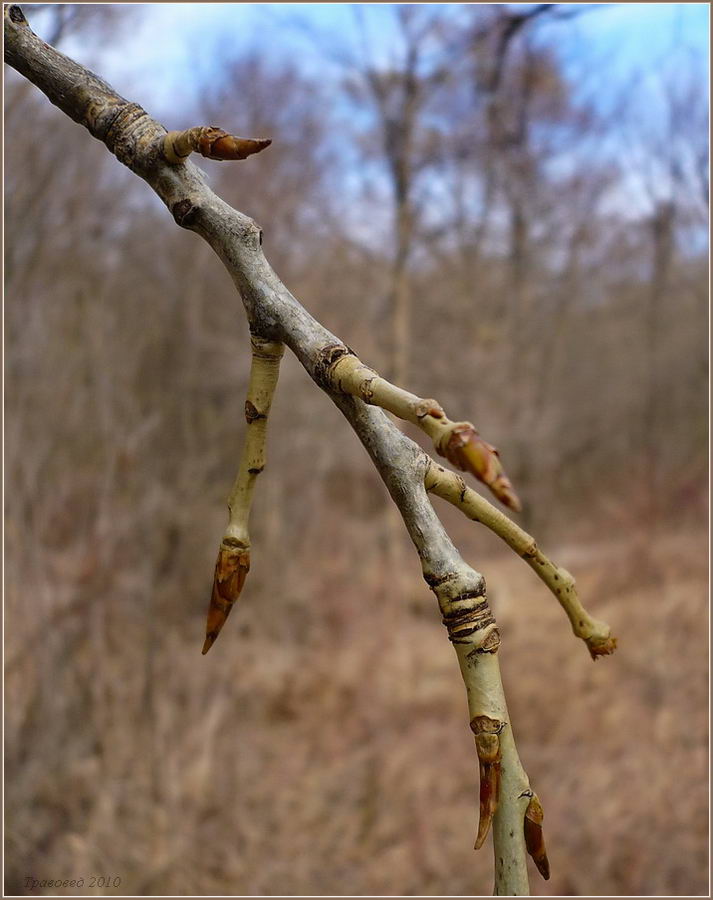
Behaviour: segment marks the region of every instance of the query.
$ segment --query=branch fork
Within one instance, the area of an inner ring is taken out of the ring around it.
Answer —
[[[462,471],[469,472],[486,485],[502,503],[516,511],[520,511],[521,503],[503,469],[497,449],[482,439],[474,426],[468,422],[452,422],[436,400],[421,398],[392,384],[366,365],[352,352],[336,360],[331,369],[331,381],[337,389],[358,397],[366,403],[378,406],[421,428],[433,441],[437,452]]]

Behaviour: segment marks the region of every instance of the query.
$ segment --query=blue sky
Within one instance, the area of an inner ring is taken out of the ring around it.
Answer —
[[[325,67],[314,46],[296,23],[303,22],[323,35],[330,45],[353,40],[354,16],[349,4],[160,3],[135,5],[132,9],[141,11],[136,27],[123,32],[117,46],[92,47],[67,45],[67,51],[95,65],[118,89],[139,86],[144,103],[175,101],[176,90],[186,89],[192,68],[190,46],[197,47],[207,56],[217,35],[236,46],[264,45],[266,54],[292,58],[314,73]],[[704,58],[708,58],[709,10],[708,4],[660,3],[596,4],[571,21],[546,26],[556,31],[560,52],[578,66],[606,67],[609,80],[624,82],[636,73],[649,71],[662,65],[674,49],[689,48]],[[362,4],[373,26],[374,41],[387,49],[391,39],[387,4]],[[133,7],[124,4],[127,16]]]
[[[101,40],[68,42],[63,49],[107,79],[120,93],[138,102],[171,128],[193,124],[191,106],[207,77],[220,77],[221,49],[233,56],[238,50],[259,47],[267,58],[295,63],[324,82],[343,71],[330,68],[324,56],[358,44],[355,12],[350,4],[316,4],[190,3],[122,4],[122,11],[130,25]],[[644,129],[657,119],[656,92],[679,71],[688,69],[679,62],[692,54],[700,71],[701,92],[707,92],[707,69],[709,46],[709,8],[707,4],[658,3],[578,5],[579,14],[568,20],[539,26],[543,39],[556,47],[577,92],[602,112],[633,95],[638,104],[634,117],[635,126]],[[395,40],[389,4],[364,4],[360,7],[370,26],[371,54],[387,58]],[[621,209],[641,210],[640,202],[633,199],[639,190],[635,170],[626,185],[621,184],[615,203]],[[621,158],[626,134],[614,127],[607,145],[600,140],[593,149],[597,156],[607,152]],[[31,24],[43,35],[41,13],[34,18],[28,8]],[[450,8],[456,13],[463,5],[439,4],[439,9]]]

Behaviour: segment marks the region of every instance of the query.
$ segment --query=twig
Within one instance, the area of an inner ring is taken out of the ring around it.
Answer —
[[[612,653],[616,647],[616,640],[607,624],[592,617],[582,605],[577,593],[574,577],[565,569],[557,566],[541,551],[532,537],[475,491],[465,485],[461,477],[432,461],[426,475],[426,489],[455,505],[469,518],[483,524],[499,536],[520,556],[528,563],[555,596],[569,618],[574,634],[585,642],[593,659]]]
[[[245,409],[247,428],[238,473],[228,499],[229,522],[221,542],[215,569],[214,580],[207,619],[206,636],[202,652],[206,654],[215,641],[242,589],[250,566],[250,543],[248,527],[256,478],[263,471],[266,460],[265,448],[268,416],[279,375],[279,368],[284,349],[283,343],[265,341],[254,334],[251,339],[252,362]]]

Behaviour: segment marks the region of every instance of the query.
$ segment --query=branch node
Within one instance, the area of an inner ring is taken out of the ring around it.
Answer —
[[[353,350],[343,343],[335,343],[327,345],[320,349],[314,368],[313,378],[324,389],[329,389],[332,385],[333,368],[335,367],[339,360],[348,356],[356,356]]]
[[[265,419],[266,417],[265,413],[260,413],[254,404],[250,400],[246,400],[245,405],[245,418],[248,425],[259,419]]]
[[[414,411],[417,418],[422,419],[426,416],[430,416],[437,419],[445,418],[445,412],[437,401],[433,399],[422,399],[416,405]]]

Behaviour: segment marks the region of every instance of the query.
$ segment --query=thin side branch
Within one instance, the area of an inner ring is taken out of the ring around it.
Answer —
[[[251,339],[252,361],[245,410],[247,428],[238,473],[228,499],[229,522],[220,544],[207,619],[205,642],[201,653],[206,654],[215,641],[242,589],[250,566],[249,520],[255,483],[266,464],[266,438],[268,417],[279,374],[280,362],[285,349],[283,343],[266,341],[254,335]]]
[[[417,425],[431,438],[438,453],[462,471],[468,471],[489,487],[495,496],[503,503],[516,511],[521,510],[521,504],[500,462],[498,450],[482,439],[473,425],[468,422],[454,422],[449,419],[438,402],[432,399],[423,399],[389,382],[355,356],[350,354],[337,360],[331,372],[333,382],[338,389],[358,397],[367,403],[378,406],[391,412],[398,417]]]
[[[552,592],[569,618],[574,634],[585,642],[593,659],[612,653],[616,647],[616,640],[607,624],[591,616],[583,606],[579,599],[574,578],[566,569],[557,566],[539,549],[534,538],[527,533],[475,491],[467,486],[460,476],[431,461],[425,480],[427,490],[455,505],[469,518],[488,527],[525,560]]]

